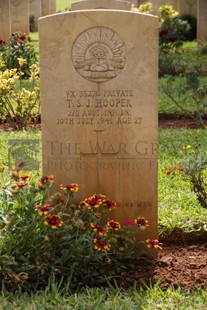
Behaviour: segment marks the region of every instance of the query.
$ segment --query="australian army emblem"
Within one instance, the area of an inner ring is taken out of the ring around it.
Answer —
[[[125,47],[123,42],[118,34],[112,30],[108,28],[102,27],[95,27],[86,30],[78,36],[74,43],[72,50],[72,58],[73,64],[78,73],[84,78],[93,82],[104,82],[114,78],[121,72],[124,67],[126,60],[125,51]]]

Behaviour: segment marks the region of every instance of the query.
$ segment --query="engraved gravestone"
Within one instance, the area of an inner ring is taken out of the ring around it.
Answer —
[[[204,0],[199,0],[198,2],[198,6],[197,23],[198,26],[197,31],[197,39],[203,41],[203,40],[207,40],[207,6],[207,2]]]
[[[29,0],[10,0],[10,4],[11,24],[11,30],[12,34],[14,32],[20,31],[27,34],[29,33]]]
[[[184,0],[186,1],[180,0],[179,2],[179,6],[178,10],[180,14],[188,14],[196,17],[197,15],[197,2],[199,1],[195,0]]]
[[[42,16],[50,15],[55,13],[56,11],[56,0],[41,0],[42,2]]]
[[[157,104],[157,96],[158,48],[157,35],[158,19],[154,16],[119,10],[105,10],[74,11],[41,18],[39,23],[40,45],[42,123],[43,171],[45,175],[55,175],[57,189],[59,184],[69,184],[74,182],[79,184],[80,190],[77,197],[81,200],[95,193],[102,193],[116,201],[120,207],[111,215],[113,219],[122,222],[132,220],[138,216],[145,216],[150,221],[150,228],[136,239],[157,239]]]
[[[133,4],[129,1],[111,0],[85,0],[81,1],[71,2],[71,10],[77,10],[96,9],[110,9],[127,10],[131,10],[131,5]]]
[[[10,22],[10,5],[8,0],[1,0],[0,3],[0,39],[5,41],[9,39],[11,33]]]
[[[29,12],[30,16],[34,18],[34,29],[33,27],[32,31],[38,31],[38,20],[41,16],[42,15],[41,0],[29,0]]]

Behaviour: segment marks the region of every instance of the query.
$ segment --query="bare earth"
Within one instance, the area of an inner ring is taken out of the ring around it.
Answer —
[[[174,245],[176,244],[164,244],[163,250],[159,251],[157,261],[149,258],[142,258],[136,262],[132,261],[129,265],[127,271],[122,273],[117,282],[118,282],[120,286],[126,289],[136,283],[137,287],[143,286],[143,282],[149,285],[159,282],[159,284],[164,290],[173,285],[176,289],[179,285],[184,290],[191,290],[198,288],[207,289],[207,243],[198,243],[192,244],[189,245],[185,244]]]

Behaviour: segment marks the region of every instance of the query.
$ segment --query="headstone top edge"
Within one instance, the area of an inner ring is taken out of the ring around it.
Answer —
[[[121,14],[129,14],[139,16],[144,16],[153,18],[158,20],[158,16],[152,14],[148,14],[144,13],[130,11],[126,10],[108,9],[86,9],[82,10],[77,10],[64,12],[58,13],[53,14],[44,16],[39,18],[38,21],[40,22],[44,20],[48,19],[65,15],[73,15],[86,13],[93,12],[97,14],[98,13],[103,13],[103,12],[108,14],[112,13],[116,13],[118,12]]]

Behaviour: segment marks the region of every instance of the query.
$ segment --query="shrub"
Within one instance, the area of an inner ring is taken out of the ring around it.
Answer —
[[[28,74],[29,80],[23,80],[24,76],[24,72],[21,72],[21,70],[17,71],[17,69],[6,69],[6,64],[2,61],[0,61],[0,103],[1,121],[7,121],[11,125],[14,130],[19,130],[25,128],[31,119],[32,117],[34,120],[39,113],[40,104],[39,101],[40,92],[39,83],[39,68],[34,64],[30,66]],[[20,68],[24,68],[24,64],[26,63],[26,60],[22,58],[17,59]]]
[[[201,78],[204,75],[206,75],[207,71],[203,66],[197,65],[192,66],[186,66],[183,74],[183,78],[181,83],[176,83],[174,77],[170,76],[162,87],[164,94],[168,96],[182,111],[184,115],[195,119],[200,121],[201,125],[205,124],[203,121],[207,114],[207,87],[205,83]],[[191,101],[191,111],[186,106],[186,102]]]
[[[31,32],[35,32],[35,16],[34,15],[30,15],[29,18],[30,33]]]
[[[207,180],[206,175],[207,163],[206,154],[203,152],[201,143],[199,143],[198,139],[195,139],[194,145],[186,145],[184,146],[186,155],[185,159],[182,165],[183,170],[185,171],[185,175],[189,180],[191,185],[191,189],[196,195],[196,197],[199,203],[203,208],[207,209]]]
[[[198,49],[197,51],[198,55],[207,55],[207,41],[203,39],[204,40],[199,40],[198,45]]]
[[[172,6],[168,5],[162,5],[159,9],[159,14],[158,12],[160,22],[159,29],[159,41],[160,49],[163,54],[163,52],[168,53],[170,50],[174,50],[181,46],[183,41],[185,40],[186,36],[189,31],[191,27],[190,26],[186,20],[183,20],[178,17],[178,13],[174,10]]]
[[[186,33],[185,34],[185,41],[191,41],[196,40],[197,36],[197,18],[194,16],[187,14],[178,15],[180,16],[178,17],[182,20],[187,21],[190,26],[190,30]]]
[[[182,21],[179,17],[175,17],[173,18],[169,18],[164,20],[160,26],[159,31],[159,42],[160,48],[163,53],[163,51],[167,52],[171,49],[176,49],[181,46],[184,40],[186,40],[187,33],[189,32],[190,28],[190,26],[187,21],[183,20]]]
[[[187,65],[186,61],[185,61],[179,53],[160,53],[159,58],[159,75],[160,77],[166,75],[171,75],[173,76],[183,74]]]
[[[4,61],[6,70],[7,69],[17,69],[17,72],[21,72],[20,71],[24,73],[24,78],[29,78],[30,76],[30,66],[35,63],[37,62],[37,55],[34,47],[31,43],[30,45],[29,39],[27,35],[20,32],[17,32],[12,34],[9,40],[3,44],[0,44],[1,48],[0,49],[0,60]],[[18,59],[22,57],[25,61],[23,65],[22,66],[20,65]]]
[[[151,14],[152,12],[152,4],[151,2],[148,2],[141,4],[138,9],[138,11],[142,13],[146,13]]]
[[[37,180],[20,171],[24,163],[19,163],[10,173],[10,177],[8,181],[7,172],[1,166],[2,180],[0,192],[1,205],[0,210],[0,279],[8,289],[14,290],[18,287],[29,290],[35,290],[45,287],[51,277],[55,281],[70,282],[71,286],[75,288],[84,285],[97,285],[104,282],[107,277],[115,275],[121,271],[126,259],[138,257],[140,253],[132,234],[130,226],[134,226],[133,231],[137,230],[141,231],[148,227],[148,221],[142,217],[137,217],[134,221],[129,221],[122,225],[117,221],[109,220],[109,213],[111,209],[116,207],[116,203],[101,194],[95,194],[79,203],[74,200],[74,193],[78,191],[78,184],[60,185],[60,192],[50,195],[49,190],[54,181],[53,177],[44,176]],[[147,247],[160,248],[158,240],[147,240]]]

